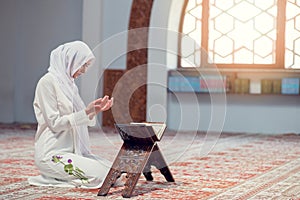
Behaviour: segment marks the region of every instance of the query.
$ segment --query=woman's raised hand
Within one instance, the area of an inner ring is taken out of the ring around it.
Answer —
[[[105,111],[111,108],[113,104],[113,96],[110,100],[109,97],[110,96],[105,95],[103,98],[99,98],[93,101],[86,107],[85,111],[86,113],[89,117],[91,119],[100,112],[103,111]]]

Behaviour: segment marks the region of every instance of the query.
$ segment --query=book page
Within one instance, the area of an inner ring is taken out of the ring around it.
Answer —
[[[162,135],[163,134],[166,127],[166,125],[164,124],[153,124],[151,125],[153,129],[159,140],[161,139]]]
[[[152,127],[154,132],[159,140],[160,140],[166,128],[166,124],[165,123],[155,122],[144,122],[138,123],[132,122],[129,124],[136,125],[141,125],[150,126]]]

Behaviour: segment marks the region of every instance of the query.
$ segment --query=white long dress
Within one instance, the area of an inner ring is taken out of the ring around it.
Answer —
[[[77,133],[76,126],[83,126],[81,125],[91,126],[95,125],[95,119],[91,120],[89,119],[84,110],[74,113],[72,103],[64,94],[52,74],[46,73],[40,80],[37,85],[35,97],[33,105],[38,125],[37,131],[35,137],[35,163],[41,173],[41,176],[31,177],[28,180],[31,185],[46,186],[74,187],[93,188],[99,188],[102,184],[109,170],[111,165],[108,161],[97,158],[97,159],[92,155],[81,155],[74,152],[78,152],[77,138],[79,133]],[[68,164],[68,160],[72,159],[72,164],[80,169],[84,172],[84,176],[88,178],[88,183],[81,180],[72,175],[70,175],[64,171],[64,165],[61,163],[55,163],[52,161],[52,157],[57,155],[62,156],[62,161]]]

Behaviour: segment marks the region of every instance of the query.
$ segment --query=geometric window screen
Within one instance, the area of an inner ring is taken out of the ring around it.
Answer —
[[[250,66],[268,65],[279,68],[296,68],[300,69],[300,0],[285,0],[286,4],[280,2],[284,0],[188,0],[186,6],[182,22],[182,34],[180,46],[181,57],[180,62],[181,67],[198,67],[213,64],[239,66],[239,64]],[[278,18],[278,12],[284,12],[279,16],[286,16],[285,26],[279,27],[286,30],[280,31],[277,22],[283,19]],[[201,46],[208,56],[201,56]],[[278,48],[278,41],[283,41]],[[285,5],[286,9],[277,7]],[[281,56],[278,60],[277,56]]]
[[[208,54],[213,63],[225,63],[230,64],[234,63],[239,64],[274,64],[276,60],[275,58],[276,40],[276,27],[277,5],[277,1],[271,0],[260,0],[254,1],[242,0],[238,1],[234,0],[210,0],[209,9],[209,43]]]
[[[286,25],[285,32],[286,30],[285,39],[285,68],[300,68],[300,1],[292,0],[288,0],[286,6]]]
[[[202,0],[189,0],[185,10],[185,14],[183,20],[182,31],[183,35],[181,39],[181,65],[184,67],[197,67],[201,65],[201,58],[200,60],[201,53],[200,49],[201,49],[202,24]]]

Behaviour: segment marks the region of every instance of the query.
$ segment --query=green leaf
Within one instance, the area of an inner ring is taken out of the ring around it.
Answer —
[[[72,164],[68,164],[64,166],[64,168],[65,172],[66,172],[70,175],[74,174],[73,173],[73,165]]]
[[[52,160],[54,163],[58,163],[59,161],[59,160],[55,155],[54,157],[53,155]]]
[[[84,174],[84,173],[80,168],[76,167],[75,166],[75,170],[82,174]]]

